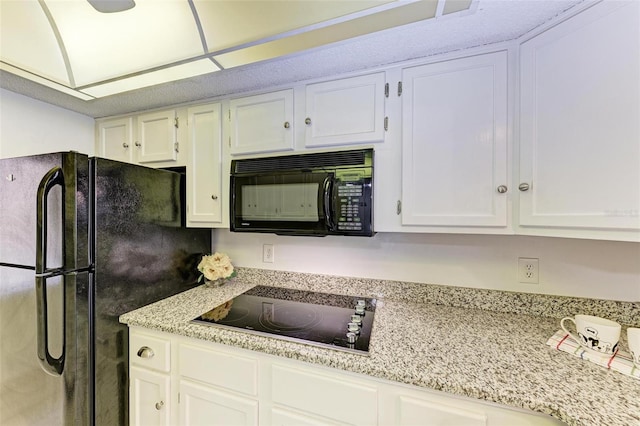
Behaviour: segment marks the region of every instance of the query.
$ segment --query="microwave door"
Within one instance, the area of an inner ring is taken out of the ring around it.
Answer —
[[[327,185],[326,181],[331,179],[332,174],[325,172],[321,173],[301,172],[303,173],[275,174],[252,176],[232,176],[232,230],[238,232],[267,232],[291,235],[326,235],[327,231],[326,214],[324,190]]]

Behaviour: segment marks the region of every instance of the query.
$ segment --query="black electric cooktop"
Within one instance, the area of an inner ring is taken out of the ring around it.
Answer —
[[[262,286],[257,286],[195,318],[192,322],[221,327],[309,344],[364,354],[368,354],[374,314],[377,300],[372,298],[338,295],[291,289]]]

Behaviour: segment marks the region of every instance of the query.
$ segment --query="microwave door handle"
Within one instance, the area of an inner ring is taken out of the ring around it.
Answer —
[[[45,175],[39,185],[37,193],[37,215],[36,256],[36,276],[35,281],[37,316],[37,355],[43,370],[52,375],[61,375],[64,367],[65,349],[63,344],[62,355],[58,358],[54,358],[49,351],[47,290],[46,279],[60,274],[61,270],[50,270],[47,266],[47,231],[48,209],[48,196],[51,189],[57,185],[62,186],[62,203],[64,203],[64,176],[60,167],[55,167]],[[67,290],[64,287],[65,281],[63,281],[63,292]],[[64,237],[62,250],[64,256]],[[64,223],[64,208],[62,220]],[[65,303],[63,311],[67,308]]]
[[[333,180],[331,174],[325,178],[323,185],[324,211],[326,224],[329,230],[335,230],[335,225],[332,220],[332,207],[331,203],[332,199],[331,195],[333,187]]]

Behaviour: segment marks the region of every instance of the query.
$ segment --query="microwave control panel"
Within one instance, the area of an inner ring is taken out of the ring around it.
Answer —
[[[371,185],[368,178],[363,180],[342,182],[338,181],[336,186],[337,194],[336,200],[337,202],[336,211],[337,215],[336,226],[338,231],[349,233],[359,234],[371,232]]]

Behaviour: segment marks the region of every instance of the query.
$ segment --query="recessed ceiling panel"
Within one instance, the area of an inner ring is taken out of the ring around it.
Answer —
[[[0,57],[2,61],[16,67],[62,84],[70,85],[70,81],[62,54],[54,32],[43,9],[37,1],[17,0],[2,0],[0,4]]]
[[[443,9],[443,15],[454,13],[466,10],[470,8],[472,0],[447,0]]]
[[[218,1],[196,0],[194,3],[203,28],[209,52],[214,52],[254,42],[320,23],[356,13],[372,13],[371,9],[389,7],[396,3],[402,3],[395,0],[323,1],[314,0],[308,1],[279,1],[265,0],[243,1]]]
[[[85,0],[68,0],[62,1],[44,0],[57,25],[67,51],[70,63],[77,86],[82,86],[139,72],[203,54],[202,43],[188,1],[136,0],[135,8],[117,13],[99,13]]]
[[[431,18],[435,17],[437,6],[437,0],[426,0],[402,5],[402,6],[321,28],[304,32],[284,38],[221,54],[214,57],[224,68],[230,68],[299,52],[331,43],[344,41],[352,38]]]
[[[178,80],[218,71],[219,69],[210,59],[202,59],[191,62],[166,68],[151,72],[133,76],[128,78],[116,80],[105,84],[84,88],[84,92],[96,97],[101,97],[136,89]]]

